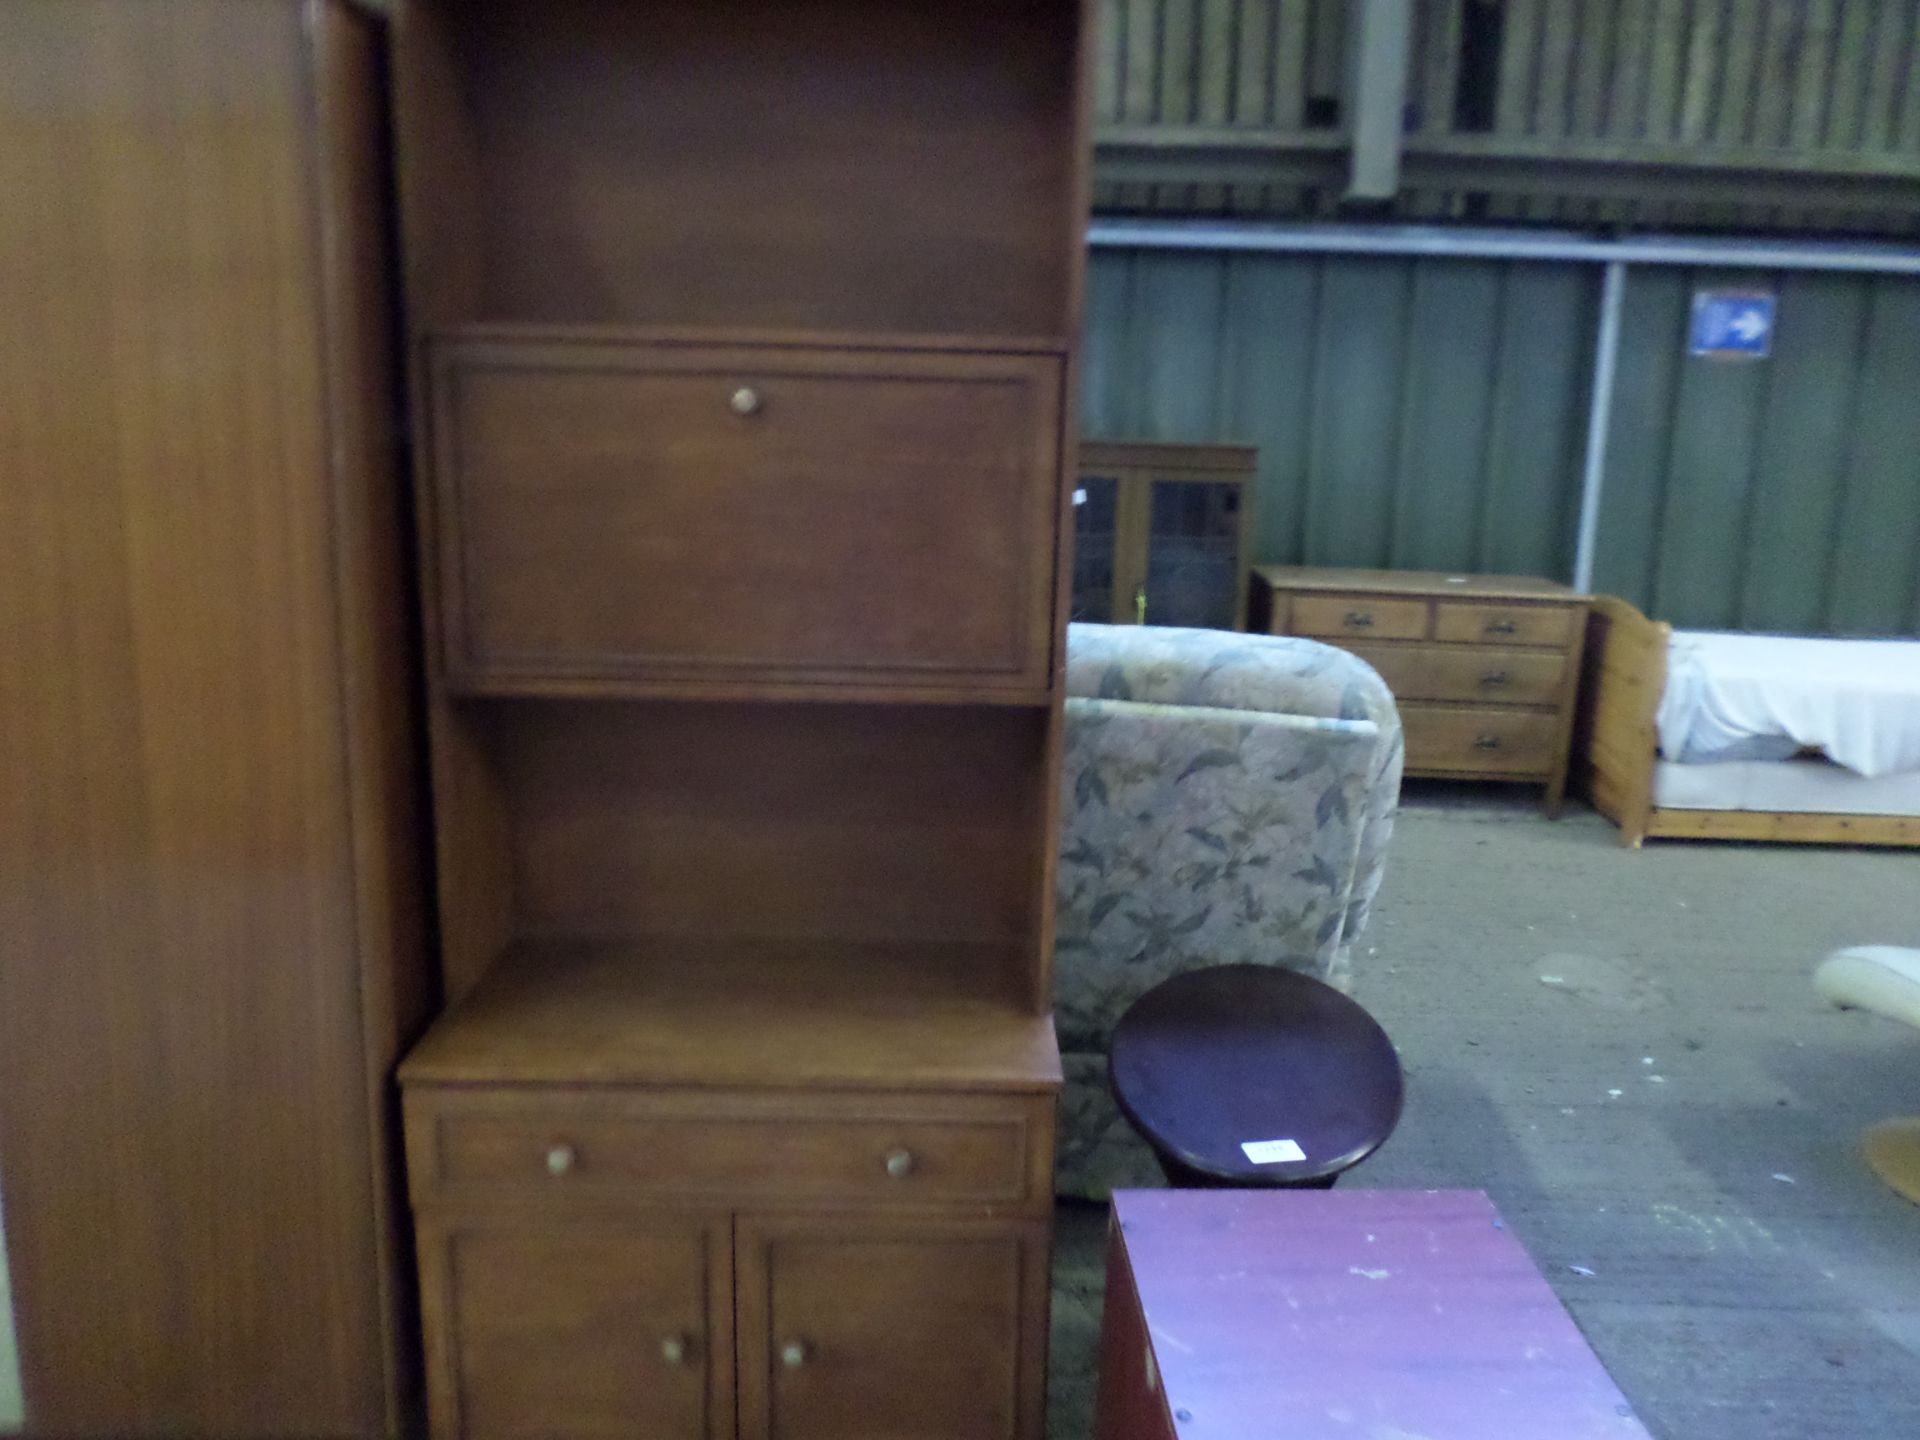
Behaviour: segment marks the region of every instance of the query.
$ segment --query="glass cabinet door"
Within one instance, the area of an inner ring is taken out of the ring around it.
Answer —
[[[1119,482],[1112,477],[1083,476],[1075,495],[1075,552],[1071,610],[1071,620],[1107,623],[1115,619],[1116,549],[1118,538]]]
[[[1145,580],[1145,624],[1234,629],[1239,615],[1241,488],[1238,484],[1189,480],[1157,480],[1152,483]]]

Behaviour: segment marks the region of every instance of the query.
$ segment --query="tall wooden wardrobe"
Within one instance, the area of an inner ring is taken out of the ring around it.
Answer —
[[[391,377],[379,35],[364,15],[324,0],[0,0],[0,1170],[30,1435],[338,1437],[394,1434],[405,1416],[412,1301],[390,1188],[389,1073],[425,1012],[409,601]]]
[[[1071,360],[1084,238],[1081,0],[398,0],[394,54],[445,977],[452,1004],[402,1066],[433,1432],[444,1440],[631,1435],[663,1440],[1038,1440],[1042,1422],[1056,1054],[1048,974],[1061,692]]]

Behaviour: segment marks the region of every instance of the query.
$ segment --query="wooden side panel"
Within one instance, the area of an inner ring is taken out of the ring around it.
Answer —
[[[347,749],[371,1179],[381,1293],[381,1349],[389,1370],[386,1428],[395,1435],[411,1427],[420,1407],[416,1308],[406,1219],[397,1181],[401,1166],[400,1119],[392,1068],[425,1025],[435,992],[427,956],[427,853],[420,765],[419,640],[411,575],[407,488],[403,480],[389,224],[390,195],[381,30],[369,17],[344,5],[306,0],[313,58],[330,438],[334,462],[334,547],[341,650],[342,718]]]
[[[1576,724],[1575,770],[1595,807],[1621,827],[1623,844],[1638,845],[1647,830],[1658,741],[1655,719],[1665,685],[1670,626],[1648,620],[1635,607],[1615,597],[1599,596],[1591,602],[1579,714]]]
[[[1131,1269],[1117,1224],[1109,1232],[1094,1435],[1099,1440],[1175,1440],[1176,1436]]]
[[[374,1116],[383,1057],[415,1006],[408,986],[358,967],[397,964],[411,943],[403,800],[406,718],[387,691],[398,637],[380,604],[394,523],[389,419],[374,359],[381,323],[376,251],[359,249],[378,203],[368,157],[316,153],[312,140],[363,147],[378,129],[364,90],[373,56],[342,16],[293,4],[75,2],[0,11],[0,311],[0,576],[0,1112],[0,1148],[30,1428],[40,1433],[240,1435],[377,1435],[392,1424],[383,1332]]]

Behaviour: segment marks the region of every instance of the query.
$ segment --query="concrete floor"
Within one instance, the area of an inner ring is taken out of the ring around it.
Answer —
[[[1396,1137],[1343,1185],[1476,1187],[1488,1190],[1654,1435],[1664,1440],[1771,1440],[1920,1436],[1920,1211],[1881,1188],[1858,1161],[1854,1138],[1871,1120],[1920,1109],[1920,1032],[1876,1017],[1830,1010],[1811,991],[1809,973],[1827,950],[1852,942],[1920,943],[1920,853],[1673,843],[1621,851],[1606,823],[1583,811],[1551,824],[1516,800],[1410,788],[1378,913],[1355,958],[1356,993],[1393,1035],[1406,1065],[1409,1101]],[[1087,1207],[1062,1216],[1058,1266],[1053,1437],[1085,1436],[1097,1330],[1101,1212]]]

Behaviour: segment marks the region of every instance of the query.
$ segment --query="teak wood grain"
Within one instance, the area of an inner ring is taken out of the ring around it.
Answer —
[[[1434,638],[1442,642],[1511,646],[1545,646],[1564,649],[1572,640],[1578,613],[1572,607],[1535,604],[1471,604],[1443,601],[1435,605]]]
[[[1027,965],[1038,964],[1033,878],[1043,841],[1038,820],[1046,771],[1044,711],[971,707],[565,702],[497,703],[467,716],[485,724],[487,748],[514,821],[510,833],[516,926],[521,934],[592,939],[658,933],[994,942],[1025,951]]]
[[[423,1207],[516,1203],[574,1212],[691,1199],[758,1205],[952,1207],[1044,1214],[1051,1198],[1050,1097],[1037,1094],[870,1093],[817,1090],[713,1090],[696,1095],[677,1088],[584,1091],[562,1086],[415,1086],[408,1103],[414,1203]],[[557,1173],[552,1160],[558,1146],[566,1163]]]
[[[1343,646],[1372,665],[1399,699],[1407,701],[1449,701],[1558,706],[1570,669],[1565,653],[1419,645],[1397,646],[1371,645],[1352,640]]]
[[[221,0],[81,0],[0,6],[0,453],[0,1030],[0,1164],[30,1434],[375,1437],[411,1423],[412,1300],[395,1225],[390,1068],[419,1025],[427,986],[420,930],[410,629],[399,541],[404,526],[389,375],[378,33],[345,5]]]
[[[521,1213],[422,1217],[418,1229],[430,1345],[428,1365],[434,1440],[540,1440],[560,1436],[644,1436],[670,1440],[732,1440],[734,1429],[733,1261],[731,1227],[726,1217],[687,1213],[556,1219]]]
[[[496,690],[518,678],[572,678],[649,689],[725,677],[796,682],[963,682],[1044,696],[1050,668],[1061,383],[1058,361],[1042,356],[780,347],[466,343],[435,346],[429,372],[435,413],[439,599],[449,681],[457,690],[477,681]]]
[[[851,1433],[912,1436],[917,1440],[1040,1440],[1044,1429],[1046,1242],[1045,1222],[807,1217],[753,1217],[737,1222],[740,1434],[753,1440],[842,1440]]]
[[[592,0],[401,0],[402,134],[419,195],[407,218],[422,248],[408,272],[415,305],[429,328],[468,319],[1065,337],[1075,334],[1079,257],[1078,4],[991,0],[958,8],[932,0],[877,5],[870,0],[657,0],[644,6]]]

